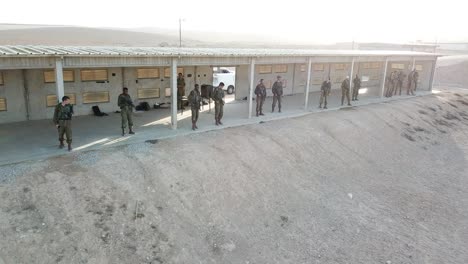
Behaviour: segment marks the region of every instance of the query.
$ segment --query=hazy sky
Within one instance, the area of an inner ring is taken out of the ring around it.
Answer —
[[[149,1],[138,0],[128,1],[85,0],[75,1],[52,0],[16,1],[7,0],[2,2],[2,12],[0,23],[55,24],[100,27],[119,27],[124,28],[147,27],[178,28],[178,17],[184,18],[183,29],[232,32],[263,33],[276,36],[284,40],[297,41],[331,42],[340,41],[373,41],[412,42],[417,40],[434,41],[445,41],[468,40],[466,5],[463,0],[428,1],[414,0],[393,0],[389,1],[367,0],[339,1],[340,0],[308,1],[289,0],[285,1],[248,0],[214,1],[209,0]]]

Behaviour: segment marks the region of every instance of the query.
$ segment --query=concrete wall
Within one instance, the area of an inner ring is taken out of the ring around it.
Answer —
[[[7,106],[7,111],[0,111],[0,123],[7,123],[14,122],[23,121],[27,119],[25,99],[24,96],[24,85],[23,81],[22,70],[3,70],[4,85],[0,85],[0,97],[6,98]]]
[[[417,90],[422,91],[420,90],[429,91],[431,85],[430,81],[431,75],[434,63],[433,61],[416,61],[416,65],[421,65],[423,69],[421,70],[423,71],[418,71],[419,73],[419,81],[418,85]]]
[[[235,99],[237,100],[241,100],[249,95],[249,78],[250,74],[248,65],[241,65],[236,68],[236,86]],[[258,81],[254,81],[255,86],[257,82]]]

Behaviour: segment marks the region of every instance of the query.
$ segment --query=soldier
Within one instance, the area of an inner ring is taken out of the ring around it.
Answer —
[[[401,97],[401,92],[404,80],[406,77],[406,76],[404,72],[400,70],[398,73],[397,79],[397,83],[396,88],[394,95],[397,95],[397,92]]]
[[[418,83],[419,73],[415,70],[413,70],[414,72],[413,76],[414,90],[415,91],[416,91]],[[414,91],[413,93],[414,96]]]
[[[185,96],[185,81],[183,76],[182,73],[180,73],[178,74],[177,83],[177,95],[178,105],[178,109],[185,109],[182,104],[182,97]]]
[[[276,80],[272,87],[273,99],[272,108],[272,112],[273,114],[277,101],[278,103],[278,107],[279,111],[277,112],[281,113],[281,98],[283,94],[283,84],[281,80],[281,76],[277,76],[277,82]]]
[[[361,86],[361,80],[356,73],[356,77],[353,80],[353,86],[352,101],[358,101],[358,98],[359,90]]]
[[[70,99],[67,95],[62,97],[62,102],[56,105],[53,118],[54,123],[58,129],[59,136],[59,140],[60,144],[59,147],[61,150],[64,146],[64,134],[66,134],[67,141],[68,147],[68,151],[72,150],[71,144],[72,142],[72,130],[71,123],[72,115],[74,114],[73,107],[70,103]]]
[[[195,88],[190,93],[188,99],[191,107],[192,119],[192,130],[198,129],[197,125],[196,124],[198,120],[200,108],[200,105],[202,100],[201,95],[199,89],[199,85],[195,83]]]
[[[389,83],[388,88],[386,93],[386,97],[392,97],[394,92],[397,79],[397,73],[398,72],[394,71],[390,74],[388,85]]]
[[[265,80],[261,79],[259,84],[257,85],[255,90],[256,98],[256,114],[257,118],[259,115],[264,115],[262,110],[264,102],[266,98],[266,90],[265,86],[263,82]]]
[[[350,101],[350,83],[349,76],[347,76],[344,81],[343,81],[341,86],[342,92],[341,105],[343,105],[345,97],[346,96],[348,104],[348,106],[351,106]]]
[[[417,82],[418,75],[416,70],[413,69],[408,75],[407,93],[407,95],[415,95],[415,93],[414,93]],[[415,79],[416,77],[416,81],[415,83]],[[414,90],[413,88],[414,86]]]
[[[121,111],[121,120],[122,136],[125,136],[125,129],[128,123],[129,130],[129,134],[135,134],[133,130],[133,121],[132,117],[134,105],[129,94],[128,93],[128,88],[124,87],[123,89],[123,93],[119,95],[118,100],[118,106],[120,107]]]
[[[321,93],[319,105],[319,108],[322,108],[322,103],[324,103],[324,109],[327,109],[327,99],[330,93],[331,89],[331,82],[329,77],[328,79],[323,82],[321,86]]]
[[[221,120],[223,116],[224,100],[224,89],[223,91],[224,83],[222,82],[220,82],[219,86],[216,88],[215,89],[213,93],[213,99],[215,103],[215,117],[216,125],[223,125],[223,122],[222,124]]]

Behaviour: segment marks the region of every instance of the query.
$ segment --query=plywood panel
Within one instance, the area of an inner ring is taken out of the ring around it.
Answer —
[[[47,95],[46,97],[46,101],[47,107],[52,107],[56,106],[59,102],[56,95]],[[76,96],[73,92],[72,94],[64,94],[69,97],[70,97],[70,102],[72,105],[76,105]]]
[[[159,72],[159,68],[139,68],[141,69],[137,69],[137,78],[140,79],[144,79],[159,78],[160,74]]]
[[[108,73],[107,69],[97,69],[95,70],[81,70],[81,81],[107,81],[108,79]]]
[[[259,73],[262,74],[267,74],[272,73],[272,66],[270,65],[261,65],[257,66],[259,67]]]
[[[155,98],[159,98],[160,96],[160,89],[158,88],[140,88],[142,89],[138,89],[138,99],[144,99]]]
[[[109,92],[107,91],[103,91],[105,92],[87,92],[83,93],[83,103],[85,104],[96,103],[100,103],[109,102]]]
[[[7,111],[7,107],[6,98],[0,98],[0,111]]]
[[[171,97],[171,88],[165,88],[165,97]]]
[[[279,64],[281,65],[275,65],[275,73],[287,73],[288,71],[288,65],[284,64]]]
[[[313,70],[316,71],[324,71],[324,64],[313,64]]]
[[[170,78],[171,76],[171,68],[165,68],[164,71],[164,77],[166,78]],[[179,73],[183,73],[181,74],[184,75],[184,69],[182,68],[177,68],[177,76]]]
[[[44,82],[47,83],[55,83],[55,70],[47,70],[49,71],[44,71]],[[64,82],[74,82],[74,71],[72,70],[64,70],[63,72],[63,76]]]

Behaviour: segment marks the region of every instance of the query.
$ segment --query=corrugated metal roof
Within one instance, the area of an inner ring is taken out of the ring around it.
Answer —
[[[175,56],[190,57],[253,57],[286,56],[440,56],[439,54],[407,51],[360,50],[326,50],[304,49],[256,49],[234,48],[185,48],[151,47],[116,47],[94,46],[55,46],[21,45],[8,45],[4,46],[0,46],[0,57],[26,57],[49,56],[89,56],[93,57],[122,56],[167,56],[171,57]]]

